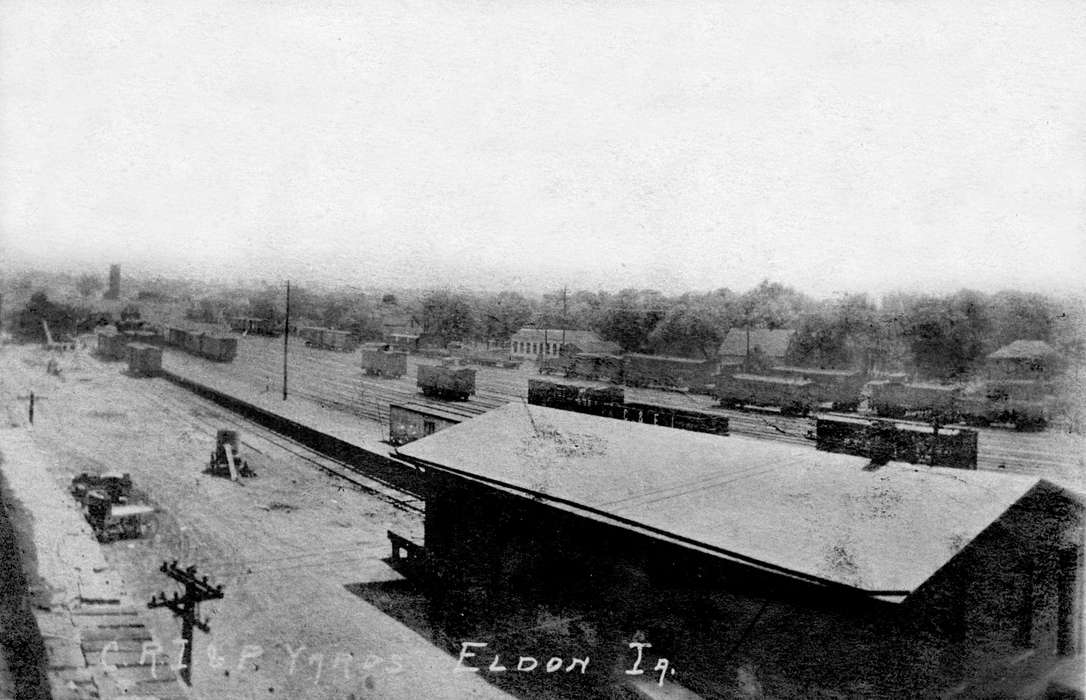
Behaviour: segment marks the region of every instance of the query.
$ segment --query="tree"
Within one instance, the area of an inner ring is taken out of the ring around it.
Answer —
[[[446,290],[438,290],[428,294],[422,301],[422,324],[424,333],[437,335],[446,343],[453,341],[460,341],[470,336],[475,324],[475,320],[471,302],[464,295]]]
[[[521,294],[511,291],[502,291],[496,295],[480,301],[478,315],[479,323],[477,329],[484,338],[504,341],[509,339],[516,331],[525,326],[532,316],[531,306]]]
[[[657,290],[645,290],[625,289],[614,295],[605,295],[602,300],[599,319],[596,329],[602,338],[617,343],[627,352],[635,352],[645,348],[649,341],[649,337],[656,326],[665,316],[670,308],[670,304]]]
[[[671,308],[650,333],[648,340],[649,347],[654,353],[659,354],[706,359],[715,357],[723,338],[724,325],[719,322],[713,309],[704,298],[698,298],[692,295],[685,295],[676,305]]]
[[[963,377],[984,357],[991,325],[983,295],[969,290],[962,290],[948,297],[924,297],[914,300],[910,308],[905,309],[902,333],[912,352],[916,367],[923,375],[943,379],[951,379]]]
[[[776,282],[763,280],[759,285],[742,295],[739,301],[740,321],[743,325],[756,326],[763,326],[773,329],[794,327],[801,315],[811,310],[814,306],[811,299],[791,288]]]
[[[827,368],[871,368],[880,358],[881,349],[885,346],[884,334],[876,307],[865,295],[845,295],[836,301],[804,315],[800,320],[789,350],[789,362],[796,365]]]
[[[25,308],[20,311],[16,318],[15,331],[18,336],[25,340],[46,340],[42,321],[46,322],[54,339],[59,339],[62,335],[75,333],[77,313],[72,307],[50,301],[43,291],[38,291],[31,296]]]
[[[104,284],[102,280],[99,276],[90,273],[80,275],[76,282],[76,289],[81,296],[85,299],[89,298],[95,292],[104,288]]]

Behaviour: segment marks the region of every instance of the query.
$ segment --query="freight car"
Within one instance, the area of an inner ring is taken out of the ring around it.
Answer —
[[[125,347],[127,340],[124,334],[107,331],[102,331],[97,334],[97,352],[100,357],[111,360],[120,360],[126,358],[126,352]]]
[[[943,422],[950,422],[956,417],[956,408],[961,390],[961,385],[925,383],[908,383],[896,381],[877,381],[870,383],[870,398],[869,407],[880,417],[898,418],[913,417],[925,420],[937,419]]]
[[[716,374],[713,392],[722,407],[740,408],[746,405],[767,406],[778,407],[783,414],[794,415],[807,415],[816,405],[816,394],[813,383],[806,379],[738,373],[736,374]]]
[[[621,387],[592,385],[591,384],[557,383],[544,380],[530,379],[528,386],[528,404],[580,412],[602,415],[605,407],[624,404],[624,391]]]
[[[679,408],[636,402],[628,402],[623,405],[625,409],[623,417],[626,420],[697,432],[724,435],[729,434],[729,420],[727,416],[702,410]]]
[[[167,343],[171,346],[185,351],[191,354],[215,361],[222,362],[232,361],[236,357],[238,340],[234,337],[214,335],[171,326],[166,333]]]
[[[976,470],[978,443],[977,431],[966,428],[936,427],[930,424],[896,422],[885,420],[869,420],[856,417],[820,417],[816,418],[815,437],[817,450],[868,457],[878,464],[896,461]]]
[[[361,366],[364,374],[383,377],[400,377],[407,373],[407,355],[405,351],[395,350],[389,344],[372,344],[361,347]]]
[[[443,399],[464,401],[468,400],[469,396],[475,394],[475,380],[476,370],[468,368],[456,368],[427,365],[419,365],[417,369],[417,385],[423,394]]]
[[[356,347],[351,340],[349,334],[345,331],[314,327],[302,327],[297,334],[303,339],[306,346],[337,351],[350,352]]]
[[[281,334],[281,330],[272,319],[248,317],[233,317],[229,319],[230,330],[248,335],[254,335],[277,336]]]
[[[958,397],[955,407],[957,416],[967,424],[983,426],[994,424],[1012,425],[1018,430],[1043,430],[1051,418],[1055,401],[1048,386],[1043,382],[1027,380],[999,380],[985,382],[970,391],[964,392]]]
[[[682,389],[704,393],[712,382],[712,376],[715,370],[714,363],[707,360],[696,360],[684,358],[632,353],[623,356],[623,380],[626,385],[633,387],[653,387],[669,389]]]
[[[156,346],[140,343],[131,343],[126,346],[129,374],[138,377],[153,377],[159,375],[162,369],[162,349]]]
[[[465,417],[443,411],[439,408],[413,403],[401,404],[389,404],[389,445],[399,446],[427,436],[463,421]]]
[[[807,380],[812,382],[815,401],[819,404],[831,404],[834,410],[855,411],[859,406],[864,385],[868,382],[868,377],[864,372],[857,370],[820,369],[789,366],[777,366],[770,369],[773,375]]]
[[[700,432],[722,435],[728,434],[728,417],[704,411],[660,406],[653,404],[625,401],[624,390],[620,387],[555,382],[531,379],[528,388],[528,404],[548,407],[629,421]]]
[[[567,377],[592,381],[601,381],[622,384],[624,380],[624,362],[622,357],[608,354],[592,353],[578,353],[572,357],[572,362],[565,371]]]

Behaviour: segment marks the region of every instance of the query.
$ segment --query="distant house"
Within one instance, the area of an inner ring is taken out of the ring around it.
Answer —
[[[1062,363],[1062,358],[1058,352],[1044,341],[1036,340],[1016,340],[987,356],[987,366],[989,377],[995,379],[1047,379],[1060,370]]]
[[[747,359],[748,353],[762,356],[771,365],[783,364],[792,338],[796,331],[784,329],[758,329],[732,328],[728,333],[720,349],[720,358],[723,364],[743,364]]]
[[[603,340],[593,331],[576,330],[522,328],[511,337],[510,353],[516,357],[529,358],[541,356],[552,357],[563,353],[568,354],[584,353],[613,354],[620,352],[620,346],[612,342]]]
[[[392,335],[412,335],[417,336],[421,334],[422,330],[422,326],[412,315],[404,313],[397,313],[387,315],[382,318],[382,333],[387,342]]]

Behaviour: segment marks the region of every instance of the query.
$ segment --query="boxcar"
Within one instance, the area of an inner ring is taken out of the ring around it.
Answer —
[[[905,383],[893,381],[879,381],[870,383],[870,406],[878,416],[897,418],[911,416],[924,418],[941,417],[945,420],[952,419],[956,414],[956,406],[961,389],[959,385],[949,385],[925,383]]]
[[[741,407],[745,405],[774,406],[787,414],[806,415],[815,405],[814,383],[806,379],[740,373],[730,375],[724,374],[715,376],[714,394],[723,407]]]
[[[676,389],[703,390],[711,383],[714,366],[713,361],[632,353],[623,356],[623,380],[627,385],[637,387],[655,387]]]
[[[829,404],[836,410],[855,411],[859,405],[863,388],[867,381],[866,374],[858,370],[842,370],[807,368],[788,366],[772,367],[771,373],[780,376],[810,380],[816,403]]]
[[[180,348],[185,348],[187,345],[187,337],[189,333],[186,329],[175,327],[171,327],[167,329],[167,343],[172,346]]]
[[[140,343],[131,343],[126,346],[129,373],[135,376],[156,376],[161,373],[162,365],[162,349],[156,346]]]
[[[619,384],[623,383],[624,375],[623,359],[619,356],[607,354],[593,353],[579,353],[573,356],[571,364],[567,364],[566,376],[574,378],[596,381],[603,381]]]
[[[407,353],[399,350],[393,350],[390,345],[367,345],[362,347],[361,354],[361,366],[364,374],[385,377],[401,377],[407,373]]]
[[[624,400],[624,390],[620,387],[615,386],[550,382],[546,380],[530,379],[528,387],[528,404],[537,405],[598,415],[610,415],[611,407],[623,405]]]
[[[208,359],[219,362],[227,362],[235,359],[237,352],[237,338],[229,336],[224,336],[204,334],[202,339],[200,355]]]
[[[995,423],[1012,425],[1019,430],[1042,430],[1051,418],[1055,401],[1049,386],[1042,382],[1026,380],[996,380],[986,382],[970,392],[965,392],[956,399],[956,413],[967,423],[984,426]]]
[[[623,419],[627,420],[691,431],[722,435],[729,434],[729,420],[727,416],[715,413],[693,409],[678,408],[635,402],[625,403]]]
[[[885,420],[868,420],[856,417],[821,417],[816,418],[816,448],[820,450],[862,456],[881,463],[889,460],[976,470],[978,443],[977,431],[971,429],[938,427],[921,423],[897,423]]]
[[[427,365],[419,365],[417,369],[417,386],[424,394],[438,398],[464,401],[468,400],[469,396],[475,394],[475,370],[468,368],[456,368]]]
[[[107,359],[116,360],[125,359],[127,356],[127,351],[125,347],[127,343],[127,339],[123,334],[111,332],[101,332],[97,334],[97,351],[100,356]]]
[[[427,436],[461,422],[464,417],[444,411],[439,408],[412,403],[399,405],[390,403],[389,410],[389,443],[394,446],[399,446]]]

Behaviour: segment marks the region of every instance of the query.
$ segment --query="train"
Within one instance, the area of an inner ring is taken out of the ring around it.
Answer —
[[[693,409],[678,408],[647,403],[626,401],[624,389],[620,387],[530,379],[528,389],[528,404],[593,415],[698,432],[727,436],[729,428],[728,417],[717,413]]]
[[[302,338],[306,346],[342,352],[352,352],[357,346],[347,331],[316,327],[304,327],[298,330],[298,336]]]
[[[217,335],[175,327],[171,327],[167,329],[166,340],[168,345],[185,351],[191,354],[218,362],[229,362],[234,360],[237,354],[238,340],[234,337]]]
[[[418,365],[417,370],[417,386],[425,395],[447,400],[467,401],[471,395],[476,393],[475,385],[476,373],[475,369],[427,365]]]
[[[407,352],[395,349],[389,344],[368,344],[361,347],[361,366],[364,374],[383,377],[401,377],[407,373]]]

